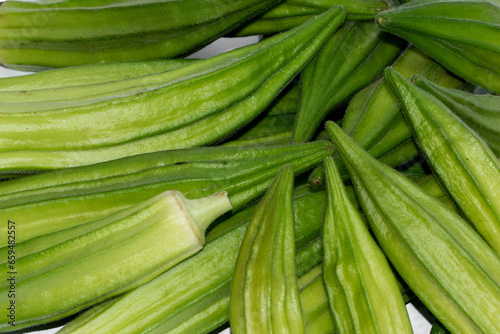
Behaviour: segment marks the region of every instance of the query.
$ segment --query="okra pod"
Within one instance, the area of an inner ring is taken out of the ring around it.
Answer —
[[[41,90],[50,89],[59,89],[67,87],[73,87],[77,85],[90,85],[118,81],[162,72],[170,70],[194,60],[182,59],[167,59],[165,60],[141,61],[120,62],[71,67],[67,68],[54,69],[26,75],[3,78],[0,81],[0,92],[16,92]],[[74,78],[78,78],[77,82]]]
[[[450,209],[393,169],[380,163],[363,150],[333,122],[327,122],[327,129],[349,171],[350,177],[355,186],[357,197],[378,243],[396,270],[415,294],[442,323],[453,332],[462,333],[496,333],[500,331],[498,316],[500,312],[500,258],[479,235],[473,228]]]
[[[500,97],[488,94],[478,95],[459,90],[442,87],[419,76],[414,76],[412,79],[415,85],[429,92],[435,96],[449,108],[456,115],[464,121],[467,125],[481,136],[496,155],[500,158]]]
[[[246,231],[241,245],[236,263],[231,286],[230,305],[230,317],[231,331],[236,334],[242,333],[305,333],[305,328],[299,294],[298,283],[296,279],[294,237],[294,215],[292,205],[293,174],[293,166],[284,166],[278,174],[255,210]]]
[[[0,329],[4,331],[12,331],[56,320],[75,313],[89,306],[137,287],[149,281],[171,267],[202,249],[204,242],[206,228],[219,216],[232,208],[226,193],[222,192],[211,196],[192,200],[186,199],[181,193],[169,191],[130,208],[103,218],[107,221],[103,227],[25,257],[17,258],[15,262],[16,275],[0,284],[0,304],[4,310],[14,306],[15,311],[2,319]],[[7,275],[11,271],[12,265],[7,263],[0,267],[0,271]]]
[[[0,62],[16,69],[30,70],[49,67],[66,67],[94,63],[172,58],[193,52],[277,3],[277,0],[237,0],[233,1],[207,0],[170,1],[162,0],[137,1],[131,0],[117,1],[84,1],[63,0],[54,2],[38,1],[39,2],[5,1],[0,8]]]
[[[413,333],[402,296],[393,273],[385,257],[373,239],[357,211],[352,205],[345,191],[342,180],[331,158],[325,158],[327,181],[327,206],[323,226],[322,240],[324,257],[323,264],[323,275],[330,308],[335,320],[335,326],[338,333]]]
[[[11,88],[7,91],[0,91],[0,108],[2,114],[33,113],[75,107],[80,107],[106,101],[147,92],[156,89],[162,85],[165,77],[170,71],[193,62],[193,60],[179,59],[175,60],[130,62],[89,65],[59,69],[31,74],[26,76],[21,76],[24,80],[19,79],[17,83],[0,81],[0,85],[19,87],[15,90]],[[47,84],[48,79],[56,82],[43,87],[38,86]],[[75,81],[75,76],[81,77],[77,83]]]
[[[265,12],[249,22],[238,28],[230,34],[237,36],[266,35],[277,33],[290,29],[310,19],[313,15],[317,15],[336,5],[343,6],[347,11],[347,20],[368,20],[373,19],[377,12],[387,9],[390,6],[387,1],[375,0],[285,0]]]
[[[500,1],[496,0],[484,1],[443,0],[439,1],[429,0],[414,0],[407,3],[380,13],[376,17],[377,24],[384,30],[399,36],[405,39],[434,58],[451,71],[466,80],[498,94],[500,90]]]
[[[393,69],[389,67],[385,72],[385,76],[403,107],[403,112],[421,150],[434,173],[474,227],[495,251],[500,255],[500,164],[495,155],[481,138],[458,118],[437,98],[412,84]]]

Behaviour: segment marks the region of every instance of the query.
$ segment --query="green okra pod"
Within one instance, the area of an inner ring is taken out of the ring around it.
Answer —
[[[231,209],[231,204],[225,192],[198,199],[188,200],[180,192],[170,191],[161,194],[122,212],[118,212],[105,218],[106,224],[100,228],[33,254],[16,259],[15,267],[17,272],[12,281],[3,281],[0,285],[0,304],[4,310],[15,304],[13,317],[2,317],[0,328],[4,331],[12,331],[56,320],[75,313],[89,306],[137,287],[149,281],[171,267],[202,249],[204,244],[206,228],[219,216]],[[0,271],[7,275],[13,267],[7,263],[0,266]],[[9,290],[14,286],[15,297],[10,296]]]
[[[254,19],[235,30],[232,34],[237,36],[264,35],[273,34],[290,29],[304,22],[313,16],[321,13],[334,6],[343,6],[347,11],[347,20],[371,20],[379,11],[387,9],[389,5],[386,1],[376,0],[286,0],[273,7]]]
[[[13,92],[32,91],[50,89],[61,89],[61,88],[96,84],[119,81],[135,77],[143,76],[167,71],[187,63],[194,60],[182,59],[166,59],[164,60],[140,61],[120,62],[71,67],[44,71],[28,75],[23,75],[4,78],[0,79],[0,92]]]
[[[345,191],[342,180],[331,158],[325,158],[327,181],[327,192],[328,196],[322,236],[324,258],[323,265],[323,275],[331,312],[334,316],[337,333],[413,333],[402,296],[393,273],[385,257],[373,239],[357,211],[352,205]]]
[[[494,154],[480,137],[457,117],[439,99],[417,87],[397,73],[394,69],[388,68],[385,72],[385,76],[401,104],[404,115],[422,152],[437,178],[443,185],[457,205],[479,233],[498,254],[500,254],[500,163]]]
[[[231,287],[230,304],[230,325],[233,333],[305,333],[302,309],[300,301],[298,283],[296,278],[294,236],[294,215],[292,206],[293,166],[284,166],[280,171],[255,210],[247,229],[241,245],[236,263]]]
[[[500,258],[468,223],[463,220],[453,211],[393,169],[380,163],[363,150],[333,122],[327,122],[327,129],[349,171],[350,177],[355,186],[357,197],[378,243],[393,266],[415,294],[442,323],[453,332],[462,333],[496,333],[500,331],[498,316],[500,312]]]
[[[358,143],[375,157],[379,157],[391,150],[399,144],[411,138],[411,133],[402,116],[398,102],[385,79],[381,79],[363,89],[352,98],[346,111],[341,127]],[[463,83],[422,52],[414,47],[410,47],[391,65],[407,78],[417,73],[441,85],[452,88],[461,88]]]
[[[193,62],[192,59],[170,59],[161,61],[152,61],[109,63],[94,65],[89,65],[45,71],[24,76],[16,80],[0,79],[0,87],[6,87],[0,91],[0,109],[2,114],[35,113],[73,107],[79,107],[112,100],[123,97],[136,95],[156,89],[163,84],[170,71]]]
[[[380,75],[385,67],[391,63],[404,46],[404,41],[384,33],[372,22],[346,22],[336,33],[332,35],[322,48],[301,73],[301,87],[299,107],[293,135],[293,142],[306,142],[312,138],[318,126],[329,113],[341,103]]]
[[[74,227],[94,220],[137,203],[139,198],[148,198],[168,190],[179,190],[189,198],[196,198],[206,196],[216,191],[227,191],[235,211],[265,192],[271,181],[283,164],[293,164],[296,174],[314,167],[331,153],[331,142],[316,142],[307,144],[264,147],[226,148],[222,147],[200,148],[152,153],[94,165],[65,169],[3,182],[1,189],[0,219],[9,219],[17,223],[18,244],[23,241]],[[0,226],[0,233],[6,233],[6,226]],[[5,240],[1,240],[1,247],[6,246]]]
[[[439,1],[429,0],[414,0],[405,4],[380,13],[376,17],[378,25],[384,30],[399,36],[405,39],[434,58],[454,73],[468,81],[496,93],[500,93],[500,0],[484,1],[443,0]]]
[[[455,89],[451,89],[440,86],[420,76],[414,76],[412,79],[415,85],[429,92],[438,98],[455,114],[464,121],[467,125],[481,136],[487,143],[497,157],[500,157],[500,97],[495,95],[486,94],[482,95],[478,95]]]
[[[5,1],[0,8],[0,63],[19,69],[31,70],[48,67],[63,67],[94,63],[172,58],[193,52],[277,3],[277,0],[237,0],[233,1],[209,0],[195,0],[173,1],[159,0],[137,1],[133,0],[87,1],[62,0],[54,2],[40,1],[35,2]]]
[[[35,113],[0,114],[0,170],[7,173],[30,172],[91,164],[143,153],[205,145],[225,138],[252,120],[265,109],[302,68],[343,21],[345,17],[345,10],[340,7],[335,7],[296,28],[258,43],[189,64],[162,74],[163,78],[158,89],[83,106],[71,107]]]

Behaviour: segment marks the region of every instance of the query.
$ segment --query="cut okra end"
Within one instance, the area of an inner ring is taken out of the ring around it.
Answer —
[[[16,294],[21,296],[22,303],[16,310],[15,326],[10,325],[7,318],[0,322],[0,331],[11,331],[55,321],[76,313],[85,308],[143,285],[202,249],[205,243],[205,230],[211,222],[232,208],[227,192],[223,191],[210,196],[196,199],[188,199],[179,191],[167,191],[134,206],[114,213],[100,220],[94,229],[86,230],[70,239],[17,259],[16,264]],[[5,307],[11,304],[8,285],[0,285],[0,306]],[[8,263],[4,263],[0,267],[4,272]]]

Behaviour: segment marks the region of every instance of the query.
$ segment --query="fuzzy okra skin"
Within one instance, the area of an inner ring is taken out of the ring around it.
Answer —
[[[500,1],[496,0],[488,1],[473,0],[469,1],[457,0],[414,0],[376,15],[377,24],[384,30],[399,36],[405,39],[434,58],[447,68],[466,80],[498,94],[500,90]]]
[[[140,61],[120,62],[79,66],[57,69],[53,69],[27,75],[23,75],[3,78],[0,79],[0,92],[15,92],[20,93],[24,91],[42,91],[48,89],[59,89],[69,87],[89,85],[125,80],[130,78],[148,75],[167,71],[196,60],[182,59],[166,59],[164,60]]]
[[[393,273],[385,257],[373,239],[357,211],[352,205],[347,195],[341,178],[331,158],[325,158],[327,181],[327,206],[323,226],[322,240],[324,257],[323,266],[323,275],[331,312],[334,316],[337,333],[413,333],[402,296]]]
[[[498,318],[500,311],[500,258],[479,235],[473,228],[450,209],[396,171],[373,158],[362,149],[333,122],[327,122],[327,130],[348,168],[351,179],[355,187],[357,196],[372,230],[380,246],[396,270],[415,294],[427,307],[450,331],[458,333],[498,333],[500,329]]]
[[[195,61],[187,59],[171,59],[160,61],[124,62],[120,63],[107,63],[96,65],[88,65],[47,71],[20,77],[24,79],[12,82],[0,80],[0,87],[4,86],[5,90],[0,91],[0,109],[2,114],[35,113],[73,107],[78,107],[135,95],[157,89],[163,85],[164,77],[169,75],[170,71]],[[54,82],[47,85],[48,81]]]
[[[248,124],[247,126],[240,130],[226,142],[220,145],[227,146],[243,146],[259,144],[260,145],[274,145],[290,143],[292,131],[298,104],[299,92],[299,85],[291,82],[287,87],[273,102],[264,113]]]
[[[179,190],[189,198],[202,197],[214,192],[224,190],[228,192],[233,208],[237,210],[264,192],[283,164],[292,164],[297,173],[313,168],[331,153],[331,143],[324,141],[306,144],[265,147],[226,148],[222,147],[200,148],[152,153],[89,166],[65,169],[3,182],[0,188],[1,197],[0,219],[9,219],[17,224],[17,243],[39,236],[52,233],[86,223],[137,203],[138,198],[147,198],[167,190]],[[7,233],[5,226],[0,228],[0,233]],[[0,246],[7,246],[3,240]]]
[[[255,205],[239,212],[222,222],[207,234],[207,244],[202,251],[162,274],[150,282],[120,297],[106,305],[90,316],[83,315],[75,319],[62,329],[61,334],[91,333],[100,334],[117,332],[130,334],[135,333],[182,333],[189,334],[210,332],[229,320],[229,298],[231,282],[239,249],[249,222],[255,209]],[[316,266],[321,260],[321,252],[315,250],[320,247],[308,247],[312,244],[319,246],[319,242],[315,242],[320,232],[325,206],[325,193],[321,191],[312,191],[307,185],[295,189],[293,196],[293,207],[295,218],[295,247],[297,251],[297,274],[302,275],[312,267]]]
[[[146,283],[178,263],[202,249],[205,240],[204,236],[206,228],[218,217],[232,208],[226,192],[222,192],[211,196],[192,200],[185,199],[180,192],[168,191],[127,210],[126,214],[119,212],[105,218],[108,222],[103,227],[26,257],[17,258],[14,266],[17,273],[14,280],[3,282],[0,286],[1,293],[0,304],[4,310],[14,305],[15,309],[12,317],[5,317],[0,323],[0,329],[4,331],[12,331],[60,319],[106,299],[123,293]],[[13,270],[10,264],[4,264],[0,269],[5,274]]]
[[[405,44],[403,40],[382,32],[373,22],[346,22],[337,32],[333,34],[318,53],[305,68],[301,75],[301,86],[299,107],[292,138],[294,142],[307,142],[312,138],[318,126],[329,113],[353,94],[379,76],[383,70],[397,55]]]
[[[343,21],[345,17],[345,10],[340,7],[335,7],[294,29],[261,42],[196,62],[168,72],[162,88],[130,96],[78,107],[58,109],[41,113],[28,113],[0,115],[0,155],[1,171],[10,173],[23,171],[27,172],[91,164],[137,154],[205,145],[226,137],[252,120],[268,106],[283,88],[302,68]]]
[[[157,0],[139,1],[131,0],[98,2],[64,0],[53,2],[41,2],[29,3],[18,1],[5,1],[0,8],[0,63],[18,69],[30,70],[47,67],[64,67],[95,63],[137,60],[146,60],[176,57],[189,52],[193,52],[275,4],[278,0],[239,0],[233,1],[209,0],[191,0],[175,1]]]
[[[500,97],[495,95],[486,94],[482,95],[478,95],[459,90],[442,87],[420,76],[414,76],[412,79],[415,85],[434,95],[461,119],[472,129],[479,134],[481,138],[485,140],[497,157],[500,157]]]
[[[343,120],[342,127],[349,135],[374,157],[379,157],[391,150],[398,144],[402,143],[411,138],[411,133],[401,113],[398,101],[385,79],[381,79],[363,89],[352,98],[347,109]],[[422,52],[414,47],[410,47],[398,58],[392,66],[408,79],[415,74],[419,74],[443,86],[451,88],[461,88],[463,83]]]
[[[231,287],[230,304],[230,324],[232,333],[304,333],[305,331],[295,267],[294,228],[294,217],[292,205],[293,167],[288,165],[282,168],[255,210],[246,231],[241,245],[236,263]]]
[[[290,29],[304,22],[308,19],[325,11],[334,6],[341,5],[347,10],[347,20],[372,20],[376,14],[382,10],[386,10],[390,6],[387,2],[379,0],[286,0],[273,7],[254,19],[235,30],[231,34],[237,36],[264,35],[273,34]]]
[[[500,164],[495,155],[481,138],[448,109],[439,99],[412,84],[393,69],[389,67],[385,72],[385,77],[388,81],[402,106],[405,117],[421,150],[436,176],[478,232],[499,255],[500,253]]]

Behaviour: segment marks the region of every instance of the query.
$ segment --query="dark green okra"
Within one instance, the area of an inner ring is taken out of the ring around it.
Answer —
[[[347,196],[341,177],[331,158],[325,158],[327,182],[327,207],[324,220],[322,237],[323,253],[323,277],[331,311],[334,316],[337,333],[413,333],[401,293],[396,280],[387,260],[371,236],[363,221]]]
[[[318,126],[332,110],[381,74],[383,70],[399,53],[405,42],[388,34],[383,33],[373,22],[346,22],[325,44],[322,48],[301,73],[301,86],[299,107],[293,135],[293,142],[306,142],[312,138]]]
[[[347,20],[371,20],[379,11],[387,9],[390,5],[386,1],[376,0],[285,0],[239,28],[235,30],[232,34],[237,36],[264,35],[272,34],[284,31],[290,29],[323,12],[334,6],[341,5],[347,10]]]
[[[0,266],[0,271],[6,275],[15,267],[16,274],[12,280],[4,280],[0,285],[0,306],[5,310],[14,305],[14,312],[1,318],[0,327],[1,331],[13,331],[32,326],[58,320],[111,297],[121,294],[146,283],[183,260],[201,250],[204,244],[206,228],[219,216],[232,209],[226,192],[188,201],[180,192],[168,191],[135,206],[113,214],[105,218],[106,224],[100,228],[25,257],[16,257],[15,264],[6,263]]]
[[[143,153],[205,145],[226,137],[252,120],[266,108],[286,85],[314,55],[345,18],[345,10],[340,7],[336,7],[292,30],[257,43],[184,66],[166,73],[161,88],[146,92],[84,106],[47,111],[39,114],[31,113],[1,115],[0,130],[0,155],[1,171],[9,173],[22,171],[26,172],[91,164]]]
[[[415,85],[429,92],[438,98],[455,114],[484,139],[497,157],[500,157],[500,97],[488,94],[482,95],[478,95],[459,90],[442,87],[420,76],[414,76],[412,79]]]
[[[436,321],[432,326],[430,334],[450,334],[450,332],[445,329],[440,323]]]
[[[286,165],[279,172],[271,185],[255,210],[245,233],[238,255],[235,267],[231,286],[230,305],[230,317],[231,331],[236,334],[241,333],[278,333],[282,332],[293,333],[305,333],[305,328],[295,267],[294,216],[292,205],[293,174],[293,166]]]
[[[355,186],[357,197],[378,243],[396,270],[415,294],[440,321],[453,332],[462,333],[498,333],[500,329],[498,319],[500,312],[500,258],[466,221],[460,218],[457,214],[396,171],[373,158],[361,148],[333,122],[327,122],[327,129],[349,171],[350,177]]]
[[[0,8],[0,63],[19,69],[32,70],[47,67],[62,67],[105,62],[174,58],[189,52],[193,52],[277,3],[277,0],[236,0],[232,1],[210,0],[194,0],[174,1],[158,0],[144,1],[126,0],[92,1],[61,0],[54,2],[41,1],[35,2],[5,1]]]
[[[414,0],[405,4],[380,13],[376,17],[377,22],[382,29],[405,39],[434,58],[447,68],[466,80],[493,92],[500,93],[500,1],[496,0],[484,1],[443,0],[439,1],[429,0]]]
[[[436,177],[440,181],[461,210],[479,233],[498,254],[500,254],[500,163],[494,154],[480,137],[463,123],[460,119],[437,98],[412,84],[393,69],[389,67],[385,72],[385,76],[401,104],[404,115],[422,152]]]
[[[248,224],[255,209],[255,205],[238,212],[207,233],[207,246],[202,251],[164,273],[149,283],[103,306],[99,306],[99,311],[87,316],[84,314],[71,322],[60,333],[110,333],[114,332],[127,333],[207,333],[225,323],[229,320],[229,296],[232,277],[240,246]],[[302,276],[321,261],[320,243],[318,239],[325,207],[325,192],[312,192],[309,187],[303,186],[294,190],[293,208],[295,219],[295,247],[297,251],[297,275]]]
[[[331,142],[317,142],[307,144],[265,147],[225,148],[221,147],[188,149],[147,154],[94,165],[74,168],[34,175],[3,182],[0,188],[0,219],[9,219],[17,223],[18,241],[20,247],[22,241],[63,230],[83,224],[137,203],[138,198],[147,198],[167,190],[179,190],[189,198],[203,197],[218,191],[227,190],[235,211],[264,192],[279,169],[284,164],[292,164],[295,171],[299,173],[314,167],[331,153]],[[0,233],[6,233],[6,226],[2,226]],[[5,239],[1,245],[6,246]]]

